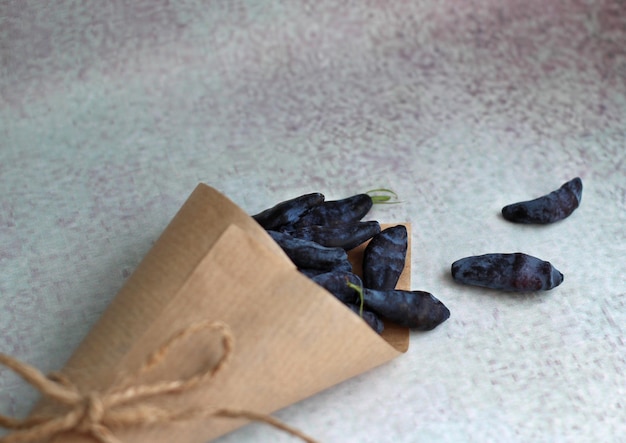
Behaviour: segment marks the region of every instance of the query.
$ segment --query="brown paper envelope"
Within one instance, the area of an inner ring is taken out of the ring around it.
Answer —
[[[270,413],[301,400],[392,359],[408,349],[408,330],[386,324],[386,335],[380,336],[331,295],[298,272],[292,263],[261,227],[250,217],[225,197],[202,183],[197,187],[80,346],[62,371],[84,392],[107,389],[123,374],[130,374],[139,367],[147,355],[173,334],[196,321],[205,319],[224,321],[232,329],[236,342],[231,364],[209,385],[188,393],[154,400],[154,404],[177,410],[191,406],[237,408],[263,413]],[[206,442],[247,423],[241,419],[204,418],[181,423],[113,430],[121,440],[131,442]],[[166,365],[144,381],[176,379],[190,375],[207,365],[215,364],[221,353],[217,336],[209,334],[177,348]],[[54,442],[91,442],[88,438],[76,434],[59,436]],[[410,259],[399,287],[408,288]],[[43,403],[36,411],[50,410],[53,406]],[[357,249],[349,254],[353,258],[360,253]]]

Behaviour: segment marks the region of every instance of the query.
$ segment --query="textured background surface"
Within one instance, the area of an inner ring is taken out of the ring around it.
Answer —
[[[626,346],[624,339],[626,307],[626,4],[620,0],[355,2],[162,1],[56,2],[0,0],[0,349],[49,372],[61,367],[199,181],[215,186],[251,213],[303,192],[319,191],[334,199],[381,186],[396,189],[404,204],[376,208],[371,216],[382,221],[410,221],[413,225],[413,287],[431,291],[450,307],[452,318],[433,332],[412,334],[409,353],[386,365],[275,414],[324,442],[539,442],[624,441],[626,416]],[[465,255],[519,250],[549,260],[565,274],[565,283],[548,294],[510,296],[455,285],[449,278],[449,264]],[[567,221],[541,228],[508,224],[498,214],[503,205],[545,194],[577,175],[585,184],[581,206]],[[38,395],[10,372],[0,368],[0,413],[25,416]],[[223,443],[268,441],[287,442],[293,439],[263,425],[251,425],[219,441]]]

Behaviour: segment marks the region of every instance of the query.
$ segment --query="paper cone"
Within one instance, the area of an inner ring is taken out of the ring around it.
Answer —
[[[75,383],[82,392],[107,390],[122,374],[135,372],[148,354],[176,332],[199,320],[219,320],[229,325],[236,340],[231,363],[210,385],[184,394],[159,399],[158,404],[173,408],[195,406],[214,406],[244,409],[260,413],[271,413],[391,360],[407,350],[409,342],[408,330],[387,324],[385,333],[380,337],[357,316],[327,292],[297,271],[292,263],[261,227],[250,217],[225,197],[202,183],[194,191],[61,372]],[[204,443],[245,424],[247,420],[209,417],[185,422],[115,429],[114,433],[122,441],[140,443],[159,442]],[[206,364],[214,364],[222,353],[216,336],[196,339],[176,350],[174,359],[153,377],[169,379],[187,376]],[[54,442],[76,443],[93,441],[85,436],[73,433],[60,436]],[[409,289],[409,258],[399,287]],[[37,408],[37,412],[53,410],[53,406],[45,402]],[[362,247],[349,254],[357,262]]]

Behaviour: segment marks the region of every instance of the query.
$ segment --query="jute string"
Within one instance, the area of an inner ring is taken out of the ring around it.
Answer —
[[[82,393],[67,377],[57,374],[47,376],[35,368],[10,356],[0,353],[0,363],[13,371],[41,392],[42,395],[65,406],[67,411],[54,416],[32,416],[22,420],[0,415],[0,427],[14,431],[0,439],[0,443],[31,443],[49,440],[65,432],[75,432],[90,436],[100,443],[124,443],[113,434],[114,429],[155,424],[165,424],[206,417],[241,418],[265,423],[290,434],[308,443],[317,443],[312,438],[268,415],[240,409],[209,407],[197,407],[180,410],[172,410],[150,404],[147,400],[167,395],[184,393],[205,385],[228,366],[233,353],[234,337],[229,327],[221,322],[201,321],[190,325],[172,336],[162,345],[150,354],[136,374],[117,387],[113,387],[103,392]],[[186,378],[163,381],[147,384],[138,383],[139,377],[159,365],[165,360],[173,346],[203,331],[216,331],[220,333],[223,351],[221,357],[213,367]]]

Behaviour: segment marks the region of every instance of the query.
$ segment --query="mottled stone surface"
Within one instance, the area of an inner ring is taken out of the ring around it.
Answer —
[[[620,0],[353,2],[331,1],[213,1],[116,0],[101,2],[0,1],[0,349],[49,372],[61,367],[199,181],[218,188],[252,214],[287,198],[316,190],[336,199],[377,187],[393,188],[404,203],[375,207],[370,216],[383,222],[411,222],[413,288],[432,292],[451,309],[451,318],[435,331],[412,334],[409,352],[388,364],[275,414],[324,442],[542,442],[623,441],[626,419],[626,280],[626,5]],[[563,285],[541,296],[493,296],[490,291],[456,286],[449,275],[450,264],[458,258],[485,253],[520,251],[549,260],[567,276]],[[520,226],[503,221],[499,211],[504,205],[547,193],[577,175],[585,185],[583,204],[566,220],[551,226]],[[0,413],[25,416],[38,395],[10,372],[0,368]],[[222,439],[221,443],[294,440],[265,425],[252,425]]]

